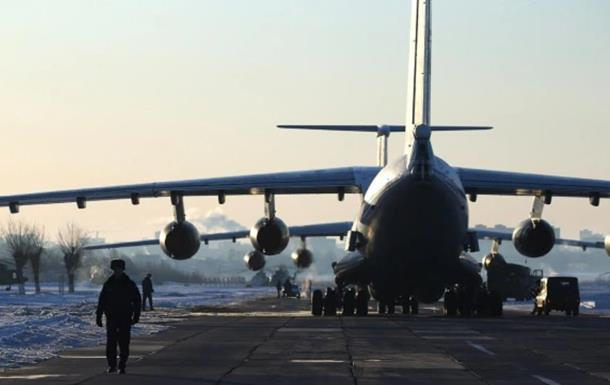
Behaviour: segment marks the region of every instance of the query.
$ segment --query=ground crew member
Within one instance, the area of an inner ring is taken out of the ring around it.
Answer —
[[[120,350],[120,356],[118,366],[120,374],[125,374],[126,363],[129,355],[130,331],[132,325],[139,322],[141,298],[137,285],[125,274],[125,261],[117,259],[110,262],[113,273],[104,284],[99,297],[96,315],[96,325],[103,328],[102,315],[106,315],[106,328],[107,334],[106,355],[108,363],[108,373],[117,373],[117,342]]]
[[[284,292],[284,293],[286,296],[290,296],[290,293],[292,293],[292,284],[289,278],[287,278],[284,282],[283,286]]]
[[[142,301],[142,310],[146,312],[146,305],[145,305],[147,298],[149,302],[150,311],[154,310],[152,300],[152,294],[154,291],[151,278],[153,276],[149,273],[148,273],[142,282],[142,292],[143,296]]]
[[[282,285],[280,279],[277,279],[276,282],[277,298],[279,298],[281,297],[281,293]]]

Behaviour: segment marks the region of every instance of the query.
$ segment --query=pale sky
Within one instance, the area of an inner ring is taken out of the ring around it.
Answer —
[[[350,0],[52,1],[0,1],[0,116],[3,134],[0,155],[0,194],[142,182],[355,165],[375,164],[375,136],[364,134],[281,131],[273,127],[280,123],[404,123],[410,3],[406,0]],[[438,124],[491,124],[496,130],[482,133],[438,133],[433,136],[434,153],[456,166],[610,179],[610,0],[433,0],[432,122]],[[18,217],[44,225],[50,238],[55,236],[57,227],[71,220],[114,241],[149,237],[172,217],[168,199],[155,199],[134,207],[127,201],[91,203],[86,211],[69,205],[23,207]],[[353,197],[341,203],[333,196],[278,197],[278,215],[291,225],[353,219],[360,199]],[[556,198],[544,216],[573,238],[582,227],[610,234],[610,200],[593,209],[586,199]],[[514,225],[528,216],[531,198],[481,197],[471,208],[471,223]],[[228,197],[223,213],[248,226],[263,214],[262,197]],[[186,199],[191,216],[202,215],[218,206],[214,197]],[[404,135],[391,136],[390,158],[400,155],[404,146]],[[9,219],[8,208],[0,214],[0,224]]]

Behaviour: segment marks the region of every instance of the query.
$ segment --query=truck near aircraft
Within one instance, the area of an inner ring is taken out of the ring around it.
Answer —
[[[483,259],[483,265],[487,274],[487,286],[490,291],[497,292],[505,302],[509,297],[518,301],[530,300],[534,298],[536,289],[543,276],[543,272],[540,268],[532,270],[528,267],[520,264],[508,263],[500,253],[489,253]]]
[[[555,310],[560,311],[564,311],[567,316],[579,316],[580,297],[578,279],[574,277],[556,276],[558,277],[551,277],[541,278],[537,294],[534,303],[535,303],[533,313],[539,315],[549,315],[551,311]]]

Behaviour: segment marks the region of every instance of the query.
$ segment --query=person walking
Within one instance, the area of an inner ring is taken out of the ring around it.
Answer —
[[[130,334],[131,326],[139,322],[141,305],[141,297],[137,286],[125,273],[125,262],[119,258],[111,261],[110,267],[114,272],[104,284],[99,297],[96,315],[96,325],[103,328],[102,316],[105,315],[107,337],[106,348],[106,354],[108,365],[108,373],[117,373],[117,343],[120,351],[118,367],[120,374],[125,374],[126,365],[129,354]]]
[[[152,297],[152,293],[154,292],[152,281],[151,279],[152,275],[148,273],[142,282],[142,292],[143,296],[142,301],[142,310],[146,312],[146,301],[148,298],[150,310],[154,310],[153,305]]]
[[[290,278],[286,278],[283,285],[284,293],[285,296],[289,296],[292,291],[292,284],[290,280]]]
[[[282,284],[279,278],[278,280],[277,278],[276,282],[277,298],[280,298],[281,296]]]

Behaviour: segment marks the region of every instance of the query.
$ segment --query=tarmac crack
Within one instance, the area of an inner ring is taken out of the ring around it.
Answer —
[[[229,376],[237,369],[249,360],[251,356],[255,353],[257,349],[263,345],[276,335],[279,329],[283,328],[287,325],[289,321],[295,317],[289,317],[283,323],[272,330],[270,334],[265,337],[261,342],[255,345],[251,348],[243,359],[236,365],[232,367],[227,371],[223,374],[221,376],[214,384],[219,385]]]
[[[345,346],[348,357],[350,372],[354,385],[358,385],[358,379],[356,373],[356,368],[351,351],[350,344],[351,337],[347,334],[344,323],[343,317],[339,317],[341,328],[342,333],[345,340]]]

